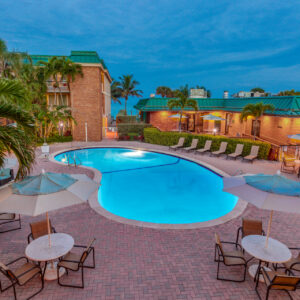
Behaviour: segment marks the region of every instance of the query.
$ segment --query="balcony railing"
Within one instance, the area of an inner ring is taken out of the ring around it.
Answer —
[[[58,92],[65,93],[69,93],[69,89],[68,86],[67,81],[65,81],[59,82],[59,87],[57,87],[55,81],[47,81],[47,91],[51,93],[60,93]]]

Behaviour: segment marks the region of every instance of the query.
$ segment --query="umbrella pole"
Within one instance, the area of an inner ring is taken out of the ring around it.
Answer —
[[[51,247],[51,240],[50,233],[51,235],[50,223],[49,219],[48,212],[46,212],[47,225],[48,231],[48,235],[49,247]]]
[[[265,247],[267,248],[268,246],[268,241],[270,233],[271,226],[273,214],[273,210],[271,210],[270,217],[269,219],[267,232],[266,243]]]

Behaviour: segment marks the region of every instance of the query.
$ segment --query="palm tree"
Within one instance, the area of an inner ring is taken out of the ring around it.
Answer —
[[[113,101],[113,102],[121,104],[121,101],[118,99],[122,97],[122,95],[121,91],[119,87],[119,82],[118,82],[113,79],[112,78],[111,87],[111,97]]]
[[[125,114],[127,114],[127,101],[129,96],[142,97],[142,91],[135,88],[139,84],[139,82],[133,79],[133,75],[122,75],[122,77],[119,77],[119,81],[117,84],[117,85],[120,90],[121,94],[121,98],[124,98],[125,100]]]
[[[164,99],[164,97],[169,97],[169,98],[173,97],[173,92],[171,88],[164,86],[160,86],[156,88],[156,93],[157,95],[161,95]]]
[[[248,117],[251,116],[255,118],[254,123],[254,138],[256,137],[257,133],[257,128],[258,124],[257,124],[259,119],[264,113],[266,111],[274,111],[275,109],[274,105],[270,104],[263,104],[263,102],[259,102],[261,103],[251,104],[249,104],[245,105],[241,113],[240,117],[240,121],[243,122],[245,119],[246,121]]]
[[[22,178],[28,174],[34,161],[35,154],[34,149],[34,120],[31,114],[25,110],[18,104],[21,100],[25,92],[23,86],[15,80],[0,78],[0,117],[13,121],[18,124],[16,127],[3,125],[0,126],[0,167],[3,167],[6,155],[12,152],[14,153],[19,163],[19,168],[16,177],[17,179]]]
[[[183,89],[183,92],[182,92],[178,90],[175,95],[178,98],[176,99],[170,99],[168,102],[168,106],[171,111],[174,108],[178,108],[179,110],[180,117],[179,122],[179,131],[181,131],[181,127],[182,115],[185,108],[192,108],[193,110],[197,110],[198,108],[198,106],[196,100],[192,99],[189,99],[185,92],[187,90]]]

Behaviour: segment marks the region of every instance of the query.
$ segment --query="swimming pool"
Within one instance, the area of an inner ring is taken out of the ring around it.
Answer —
[[[237,197],[222,191],[223,185],[221,177],[210,170],[194,162],[176,156],[153,152],[122,148],[90,148],[76,150],[62,153],[55,156],[55,160],[66,163],[68,159],[72,162],[74,157],[85,166],[96,168],[102,173],[101,186],[98,193],[98,200],[101,206],[113,214],[129,219],[146,222],[166,224],[185,224],[213,220],[221,217],[233,210],[238,201]]]

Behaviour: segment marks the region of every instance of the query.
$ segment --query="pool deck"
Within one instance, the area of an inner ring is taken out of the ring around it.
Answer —
[[[86,269],[85,274],[85,289],[78,289],[61,287],[55,282],[45,282],[44,290],[33,299],[63,299],[67,300],[86,299],[104,299],[108,300],[119,299],[161,300],[186,299],[258,299],[254,289],[254,282],[248,274],[244,283],[223,282],[216,280],[216,265],[214,261],[214,233],[218,232],[223,240],[234,241],[236,237],[236,232],[241,223],[241,217],[262,219],[266,231],[269,212],[258,209],[249,204],[242,215],[223,224],[212,227],[182,230],[144,228],[113,221],[98,214],[87,204],[83,204],[49,213],[51,221],[57,232],[64,232],[73,236],[76,244],[86,244],[91,237],[95,237],[96,261],[96,269]],[[212,158],[207,155],[197,156],[190,154],[183,154],[188,157],[210,165],[231,175],[239,173],[262,173],[274,174],[280,167],[278,162],[256,161],[252,164],[246,162],[227,160],[223,158]],[[24,255],[30,223],[45,218],[41,216],[33,218],[23,216],[21,230],[0,234],[0,260],[4,263]],[[300,222],[300,216],[293,214],[274,212],[271,236],[292,247],[299,247],[300,234],[299,230]],[[99,143],[71,143],[51,145],[50,149],[52,153],[68,148],[73,148],[89,146],[121,146],[147,149],[157,151],[168,151],[166,147],[136,142],[120,142],[109,140],[105,140]],[[94,174],[92,170],[65,166],[38,158],[41,152],[37,149],[37,159],[32,174],[37,174],[43,169],[47,171],[73,173],[84,173],[93,178]],[[24,287],[16,287],[21,299],[29,296],[39,285],[38,279],[34,279]],[[221,267],[221,274],[225,276],[238,275],[240,270]],[[269,299],[288,299],[286,293],[271,291]],[[13,291],[10,289],[0,295],[0,299],[13,299]],[[80,278],[78,273],[71,273],[65,278],[75,283]],[[291,293],[294,299],[300,299],[300,291]],[[266,289],[262,286],[260,290],[264,294]],[[287,175],[296,179],[294,175]],[[4,277],[0,276],[1,282]]]

